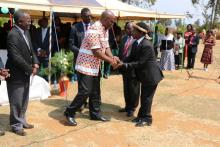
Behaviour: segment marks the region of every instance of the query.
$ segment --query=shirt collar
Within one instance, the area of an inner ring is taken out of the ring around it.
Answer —
[[[19,26],[15,24],[14,26],[23,34],[24,34],[24,30],[19,27]]]
[[[143,40],[145,36],[142,37],[137,40],[138,44],[139,45],[142,40]]]

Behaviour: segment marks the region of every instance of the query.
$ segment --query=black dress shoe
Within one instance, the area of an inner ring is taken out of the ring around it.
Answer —
[[[91,117],[91,120],[101,121],[105,122],[110,121],[110,119],[103,116],[99,116],[95,117]]]
[[[142,119],[138,117],[134,118],[132,121],[133,123],[137,123]]]
[[[77,123],[74,118],[74,117],[68,115],[67,112],[64,112],[64,116],[66,117],[67,124],[71,126],[76,126],[77,124]]]
[[[141,121],[137,122],[135,126],[138,127],[151,126],[152,125],[152,121],[139,120]]]
[[[34,128],[34,125],[30,124],[25,124],[27,125],[23,125],[23,128],[28,129],[30,129]]]
[[[121,112],[126,112],[128,111],[124,108],[122,108],[117,111]]]
[[[27,134],[23,129],[21,130],[15,130],[17,131],[13,130],[12,132],[20,136],[26,136]]]
[[[126,116],[129,117],[133,116],[134,114],[134,112],[132,111],[128,111]]]
[[[4,131],[0,131],[0,136],[6,135],[5,134],[5,132]]]

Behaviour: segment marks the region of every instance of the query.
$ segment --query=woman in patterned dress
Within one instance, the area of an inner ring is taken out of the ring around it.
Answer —
[[[173,47],[174,49],[174,35],[172,33],[171,28],[166,28],[165,33],[165,37],[164,35],[161,39],[161,47],[160,45],[161,54],[160,65],[162,70],[175,70],[175,65],[174,52]]]
[[[205,44],[203,52],[201,59],[201,62],[204,63],[204,70],[207,71],[208,71],[208,64],[211,64],[213,61],[213,49],[212,49],[215,44],[215,39],[213,31],[209,30],[207,33],[207,35],[204,40],[204,46]]]

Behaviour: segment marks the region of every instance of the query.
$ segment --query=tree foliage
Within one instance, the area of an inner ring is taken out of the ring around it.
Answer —
[[[133,5],[135,5],[139,7],[146,8],[151,6],[155,4],[156,0],[121,0],[122,2],[127,3]]]
[[[205,1],[199,0],[191,0],[192,4],[197,5],[199,5],[203,7],[204,9],[203,8],[203,12],[202,14],[205,20],[204,23],[205,26],[209,25],[210,22],[210,27],[213,27],[211,28],[217,27],[219,23],[218,22],[220,14],[220,0],[208,0],[208,3],[206,4],[201,4]],[[209,14],[209,10],[211,10],[211,14]]]

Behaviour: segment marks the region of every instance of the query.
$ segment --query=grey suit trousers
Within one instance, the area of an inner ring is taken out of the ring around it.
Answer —
[[[23,126],[27,124],[26,121],[25,114],[27,109],[29,98],[29,80],[23,83],[18,83],[11,81],[7,81],[7,85],[9,101],[10,105],[10,123],[11,129],[15,131],[23,129]]]

